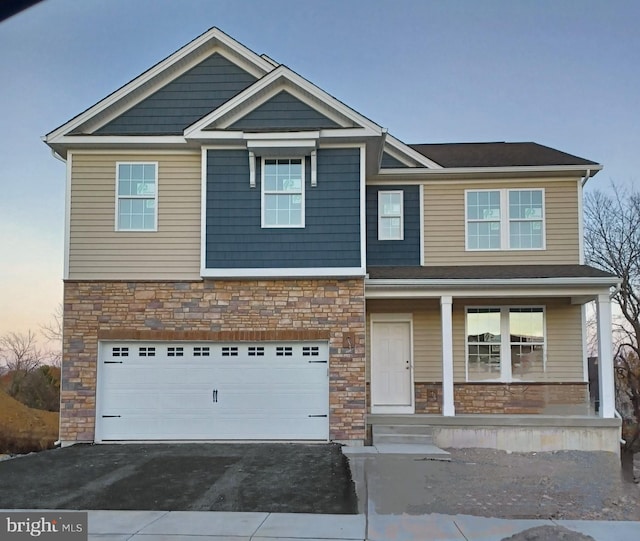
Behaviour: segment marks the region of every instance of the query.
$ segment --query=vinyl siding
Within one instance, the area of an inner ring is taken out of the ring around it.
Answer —
[[[207,154],[207,268],[294,268],[359,267],[361,263],[360,230],[360,148],[320,149],[317,153],[317,187],[310,187],[310,157],[305,160],[305,226],[301,228],[261,228],[261,201],[260,168],[256,167],[256,188],[250,188],[248,151],[242,150],[209,150]]]
[[[228,130],[252,130],[259,131],[290,130],[294,129],[305,130],[327,128],[339,128],[339,125],[285,91],[282,91],[266,102],[258,107],[230,126]]]
[[[246,72],[221,55],[216,53],[171,82],[95,132],[99,135],[181,134],[185,128],[209,113],[256,81],[255,77]]]
[[[409,167],[403,163],[399,160],[384,151],[381,162],[381,169],[390,168],[404,168]]]
[[[418,186],[396,186],[368,186],[366,196],[367,258],[367,265],[403,265],[416,266],[420,264],[420,203],[419,198],[420,192]],[[389,191],[403,191],[403,197],[404,233],[403,240],[378,240],[378,192]]]
[[[200,206],[201,172],[200,154],[73,154],[72,161],[69,279],[198,279],[200,275]],[[154,232],[139,232],[115,231],[115,187],[116,165],[120,161],[141,161],[158,162],[158,230]]]
[[[507,299],[496,302],[489,299],[455,299],[453,307],[453,331],[454,379],[455,383],[466,383],[465,320],[465,307],[475,305],[497,307],[505,305],[522,306],[535,305],[545,305],[547,358],[546,375],[542,381],[553,382],[583,382],[581,315],[580,305],[571,305],[569,299]],[[414,371],[415,382],[442,382],[442,367],[441,320],[439,300],[426,300],[371,300],[367,302],[367,342],[366,347],[367,381],[370,381],[370,372],[371,314],[382,313],[413,313]]]
[[[540,181],[488,183],[450,183],[426,184],[424,190],[425,266],[448,265],[533,264],[579,264],[579,229],[577,180],[546,182]],[[545,188],[545,224],[546,250],[517,250],[465,251],[465,190],[511,189],[528,189]]]

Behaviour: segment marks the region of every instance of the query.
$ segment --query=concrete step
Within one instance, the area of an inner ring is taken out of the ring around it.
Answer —
[[[433,430],[430,425],[412,424],[374,424],[372,427],[374,433],[395,434],[412,434],[431,435]]]
[[[344,455],[350,458],[361,457],[370,457],[382,455],[387,455],[410,456],[415,459],[451,461],[450,453],[433,445],[419,444],[390,444],[378,444],[371,446],[355,446],[351,447],[347,446],[342,447],[342,451]]]
[[[432,428],[427,425],[421,425],[409,424],[405,425],[399,424],[377,424],[372,426],[372,434],[373,444],[416,444],[429,445],[433,443],[432,432]]]
[[[419,444],[428,445],[433,443],[433,438],[431,435],[417,434],[404,434],[396,433],[390,434],[382,433],[382,434],[375,432],[373,435],[373,444]]]

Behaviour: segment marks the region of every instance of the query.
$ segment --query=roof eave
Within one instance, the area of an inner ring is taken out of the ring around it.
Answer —
[[[490,288],[497,289],[507,287],[549,287],[576,286],[599,287],[615,287],[621,283],[620,279],[615,277],[557,277],[553,278],[518,278],[506,279],[502,278],[484,279],[378,279],[366,278],[366,288],[395,288],[410,287],[433,288],[455,288],[459,289],[472,288]]]
[[[444,168],[440,169],[416,168],[395,168],[381,169],[378,174],[371,180],[386,180],[392,177],[403,179],[407,178],[424,177],[430,180],[471,179],[505,177],[512,178],[537,176],[542,177],[593,176],[604,167],[599,164],[590,164],[588,165],[564,165],[540,166],[479,167]]]

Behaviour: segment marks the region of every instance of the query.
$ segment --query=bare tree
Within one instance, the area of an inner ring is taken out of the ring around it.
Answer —
[[[26,333],[16,333],[12,332],[0,337],[0,364],[4,364],[6,370],[12,373],[8,390],[9,394],[15,397],[19,394],[23,384],[29,374],[35,371],[44,362],[44,356],[37,343],[36,335],[30,330]]]
[[[613,298],[617,304],[624,319],[615,322],[613,331],[616,345],[615,361],[616,365],[617,405],[623,414],[623,436],[627,441],[625,448],[629,451],[640,451],[640,360],[640,192],[630,190],[614,185],[611,195],[596,191],[585,198],[585,254],[588,261],[593,265],[617,276],[621,279],[621,284]]]
[[[47,360],[47,364],[59,367],[61,363],[62,353],[63,327],[63,304],[58,304],[48,323],[40,326],[40,330],[47,343],[47,348],[46,352]]]
[[[54,312],[51,316],[51,320],[46,324],[40,326],[41,333],[42,333],[46,340],[54,342],[62,342],[63,322],[63,304],[58,304]]]

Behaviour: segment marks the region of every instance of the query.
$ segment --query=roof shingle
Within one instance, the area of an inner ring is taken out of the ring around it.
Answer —
[[[565,278],[609,278],[616,279],[613,275],[599,269],[585,265],[496,265],[470,266],[402,266],[368,267],[367,271],[370,279],[402,279],[413,280],[417,279],[432,280],[449,280],[526,279]]]
[[[598,165],[597,163],[542,145],[532,142],[517,142],[513,143],[501,142],[489,142],[485,143],[453,143],[431,144],[411,144],[410,147],[445,168],[486,167],[548,166],[569,165]]]

